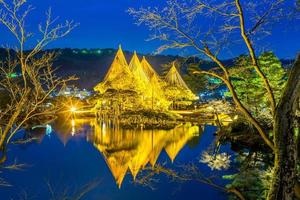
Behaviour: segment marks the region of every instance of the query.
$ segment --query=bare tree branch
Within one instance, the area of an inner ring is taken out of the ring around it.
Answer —
[[[43,52],[43,49],[50,43],[69,34],[72,30],[79,25],[71,21],[67,21],[62,24],[56,24],[58,18],[52,18],[50,8],[46,13],[46,20],[45,25],[39,25],[39,30],[41,34],[41,38],[37,40],[35,45],[32,50],[25,51],[25,46],[29,38],[33,37],[32,33],[27,32],[26,27],[26,18],[33,8],[30,6],[24,9],[26,2],[25,0],[14,0],[11,2],[0,0],[0,25],[3,24],[16,39],[18,43],[18,48],[14,51],[7,49],[7,59],[0,62],[0,87],[7,92],[8,104],[0,108],[1,129],[0,140],[0,145],[2,152],[2,157],[1,162],[5,161],[5,147],[11,140],[16,133],[33,119],[38,119],[53,115],[57,110],[57,108],[47,106],[51,93],[64,85],[70,81],[77,80],[74,76],[64,79],[57,77],[54,73],[53,64],[56,54],[52,52]],[[18,73],[19,67],[23,78],[11,76]]]

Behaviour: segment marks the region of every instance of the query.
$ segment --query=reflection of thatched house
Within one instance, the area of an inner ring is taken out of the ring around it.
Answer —
[[[127,172],[131,173],[134,179],[140,171],[148,164],[154,166],[163,149],[165,149],[172,162],[186,143],[199,133],[198,127],[185,126],[181,126],[170,131],[164,130],[132,132],[132,130],[112,129],[107,129],[103,123],[101,127],[98,123],[94,123],[94,130],[95,132],[92,139],[94,145],[102,154],[118,186],[120,187]]]
[[[197,135],[194,135],[199,133],[199,127],[196,126],[190,127],[181,126],[176,129],[172,130],[171,136],[172,135],[170,142],[165,146],[165,150],[172,162],[174,162],[175,159],[180,151],[191,138],[192,137]],[[180,140],[177,139],[180,138]],[[177,130],[180,129],[182,130]]]
[[[94,89],[96,91],[100,94],[97,106],[100,109],[106,106],[110,106],[110,108],[117,109],[112,105],[117,104],[119,109],[128,109],[132,108],[133,110],[137,108],[162,110],[167,109],[173,101],[189,100],[190,101],[195,99],[195,97],[183,80],[177,70],[172,67],[164,82],[159,76],[148,62],[144,56],[141,62],[135,52],[128,65],[121,47],[120,46],[113,61],[113,62],[106,75],[103,81],[97,85]],[[115,98],[107,98],[105,93],[115,91]],[[121,107],[120,104],[124,104]]]

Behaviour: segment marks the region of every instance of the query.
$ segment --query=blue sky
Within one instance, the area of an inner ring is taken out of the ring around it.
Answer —
[[[80,23],[80,26],[75,29],[72,33],[65,38],[55,42],[49,46],[49,48],[58,47],[85,48],[117,48],[118,44],[122,44],[123,48],[130,51],[135,50],[141,53],[152,53],[161,44],[157,41],[146,42],[149,32],[145,26],[136,26],[132,17],[125,11],[130,7],[138,8],[142,6],[144,7],[158,5],[165,1],[151,0],[28,0],[28,3],[33,5],[35,9],[28,21],[28,29],[33,30],[39,22],[44,21],[44,13],[51,6],[54,16],[59,16],[61,20],[68,19]],[[298,20],[298,24],[289,24],[289,26],[297,27],[290,31],[283,31],[282,27],[277,27],[265,46],[273,50],[281,58],[294,58],[300,49],[300,38],[299,40],[300,31],[298,27],[300,22]],[[0,44],[11,43],[11,39],[1,26],[0,29]],[[232,50],[233,54],[238,54],[242,53],[240,47]],[[170,53],[175,54],[174,50],[165,53]]]

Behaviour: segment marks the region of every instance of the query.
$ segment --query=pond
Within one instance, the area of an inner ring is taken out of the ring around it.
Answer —
[[[138,180],[148,175],[146,170],[160,166],[176,171],[183,169],[179,166],[190,163],[195,163],[203,174],[209,176],[221,176],[232,172],[231,170],[223,171],[213,171],[205,164],[199,162],[202,152],[212,147],[217,128],[211,125],[199,126],[194,126],[188,123],[180,125],[171,130],[123,130],[114,126],[108,122],[101,122],[94,119],[71,119],[67,121],[61,120],[45,128],[37,127],[32,131],[20,133],[23,139],[35,138],[34,142],[29,142],[25,144],[11,144],[8,153],[9,163],[18,163],[27,164],[23,170],[3,170],[1,177],[12,185],[11,187],[0,187],[0,193],[1,199],[39,199],[60,199],[56,197],[75,195],[69,199],[75,199],[82,193],[82,199],[93,199],[113,200],[122,199],[126,200],[139,199],[147,200],[172,199],[191,199],[198,196],[202,199],[227,199],[227,194],[209,185],[193,181],[181,182],[176,181],[162,173],[156,174],[152,184],[141,184]],[[222,186],[227,183],[223,180],[218,178],[217,183]],[[220,151],[230,151],[228,146],[223,146]],[[89,187],[94,185],[93,189],[85,194]]]

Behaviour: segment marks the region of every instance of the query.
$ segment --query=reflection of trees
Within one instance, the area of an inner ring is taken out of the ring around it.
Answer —
[[[92,128],[93,133],[87,134],[85,135],[88,141],[92,141],[95,147],[99,150],[112,174],[113,175],[118,186],[120,187],[127,172],[129,171],[133,177],[135,179],[140,171],[144,169],[148,166],[155,167],[160,154],[164,149],[172,162],[174,161],[179,153],[186,144],[195,138],[199,141],[199,135],[203,131],[199,132],[199,127],[188,124],[178,126],[171,130],[124,130],[115,126],[110,122],[100,122],[96,120],[86,120],[74,119],[74,124],[70,123],[71,119],[63,123],[63,120],[58,118],[58,123],[53,124],[53,127],[64,144],[73,136],[75,137],[78,133],[84,131],[83,126],[89,123]],[[75,135],[72,135],[72,129],[75,125]]]
[[[61,184],[57,185],[54,185],[49,182],[51,181],[47,181],[47,184],[46,182],[49,192],[50,196],[50,200],[68,200],[66,199],[79,200],[84,199],[88,193],[89,193],[99,185],[99,181],[95,180],[81,186],[78,188],[70,188],[70,186],[62,186]]]
[[[201,138],[203,131],[203,127],[199,127],[199,133],[198,135],[193,137],[192,139],[187,142],[188,147],[191,149],[193,149],[197,147],[198,146],[201,139]]]
[[[299,60],[294,66],[289,76],[285,90],[278,103],[269,78],[265,73],[258,59],[258,49],[256,43],[267,35],[271,35],[274,27],[273,23],[277,22],[291,14],[289,9],[290,5],[287,1],[283,0],[265,1],[243,1],[239,0],[221,1],[207,1],[203,0],[193,1],[181,0],[183,1],[172,0],[168,0],[163,8],[153,7],[134,9],[132,8],[127,11],[136,19],[138,25],[146,25],[153,33],[150,39],[157,39],[163,42],[157,51],[159,53],[168,49],[192,49],[202,56],[204,56],[214,62],[215,66],[209,70],[194,71],[197,74],[205,74],[221,80],[227,87],[232,95],[232,99],[238,109],[249,123],[254,126],[261,138],[272,151],[274,155],[274,174],[268,197],[269,200],[281,199],[294,199],[296,194],[294,189],[296,184],[298,160],[298,138],[294,134],[299,132],[299,121],[296,113],[299,106],[300,76]],[[239,44],[241,48],[246,47],[248,55],[251,61],[251,68],[259,78],[264,88],[264,94],[266,97],[272,116],[273,129],[269,131],[259,121],[250,108],[245,105],[240,98],[233,83],[234,78],[231,73],[226,63],[219,58],[226,54],[226,49],[236,45]],[[215,21],[207,26],[199,22],[204,21]],[[270,131],[273,137],[268,136]],[[296,16],[291,19],[297,18]]]
[[[172,130],[146,130],[142,131],[124,130],[117,128],[108,128],[105,123],[101,125],[94,123],[94,134],[90,140],[94,143],[95,147],[101,152],[119,187],[120,187],[125,176],[129,170],[133,177],[135,179],[140,170],[144,169],[148,164],[154,167],[161,152],[164,148],[172,162],[173,162],[180,151],[188,141],[199,134],[199,129],[197,126],[185,125],[179,126]]]
[[[18,163],[15,159],[14,163],[8,165],[2,164],[4,165],[0,165],[0,174],[1,174],[5,171],[19,171],[23,170],[28,167],[28,165],[23,163]],[[1,177],[0,178],[0,187],[11,187],[12,185],[11,183],[7,182],[5,178]]]
[[[67,143],[73,136],[80,135],[84,134],[90,130],[85,128],[87,127],[86,126],[89,122],[89,120],[85,119],[79,119],[73,118],[66,116],[59,116],[55,121],[52,126],[59,138],[65,146]]]
[[[46,131],[45,127],[35,127],[37,128],[26,130],[25,131],[22,139],[11,142],[14,144],[23,144],[28,143],[34,141],[38,142],[36,143],[41,143],[46,133]]]
[[[227,193],[232,193],[236,195],[239,199],[244,200],[245,200],[244,196],[235,188],[227,188],[217,183],[216,183],[218,178],[221,178],[219,177],[214,175],[208,176],[203,174],[195,164],[193,164],[181,165],[179,170],[174,171],[176,170],[169,169],[162,165],[157,164],[159,165],[157,165],[153,167],[146,167],[143,171],[143,175],[140,176],[134,181],[138,184],[155,189],[155,188],[154,184],[158,182],[157,175],[162,174],[166,175],[168,177],[173,181],[178,182],[184,182],[195,181],[200,183],[209,185],[220,191]]]
[[[78,186],[63,185],[62,184],[61,182],[56,180],[54,184],[47,180],[45,186],[48,191],[45,191],[47,195],[49,200],[68,200],[72,199],[73,200],[77,200],[86,199],[86,196],[94,189],[99,185],[99,181],[98,180],[94,180],[82,185]],[[17,199],[22,200],[39,199],[43,198],[39,195],[45,195],[44,193],[42,194],[37,192],[33,194],[29,193],[26,189],[22,189],[19,194],[15,194]]]

